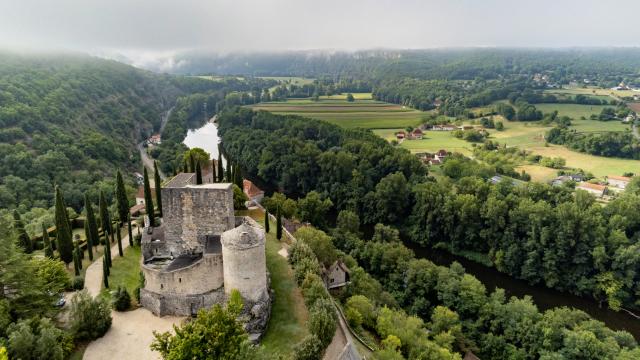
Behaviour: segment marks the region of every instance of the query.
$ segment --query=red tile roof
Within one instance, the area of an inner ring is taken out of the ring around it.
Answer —
[[[253,198],[257,196],[262,195],[265,193],[249,180],[245,179],[243,181],[243,190],[246,195],[250,198]]]

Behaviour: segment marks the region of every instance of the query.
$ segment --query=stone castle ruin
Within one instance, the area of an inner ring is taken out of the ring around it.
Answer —
[[[143,259],[142,270],[145,277],[145,286],[140,291],[141,305],[159,316],[170,315],[184,316],[195,315],[199,309],[224,303],[232,289],[237,289],[242,296],[246,307],[242,316],[251,338],[256,340],[267,326],[271,306],[268,274],[266,268],[264,230],[250,217],[234,217],[232,184],[222,183],[195,184],[195,173],[180,173],[161,189],[163,212],[162,224],[157,227],[146,227],[141,242]]]

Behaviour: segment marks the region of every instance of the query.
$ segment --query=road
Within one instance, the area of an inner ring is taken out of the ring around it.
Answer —
[[[137,145],[143,165],[152,173],[154,169],[154,161],[148,154],[144,145],[144,141],[140,142]],[[164,114],[162,119],[159,133],[162,134],[167,123],[173,110],[174,110],[175,106],[173,106]],[[161,169],[158,169],[161,180],[165,180],[166,178],[165,174],[163,173]]]

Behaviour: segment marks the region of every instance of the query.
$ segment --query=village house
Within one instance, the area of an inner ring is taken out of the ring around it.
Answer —
[[[606,178],[608,184],[612,186],[611,190],[619,191],[624,190],[631,180],[631,178],[629,177],[612,175],[608,175]]]
[[[440,162],[444,161],[444,160],[449,154],[446,150],[442,149],[441,149],[434,155],[434,159],[439,160]]]
[[[134,176],[137,184],[141,186],[144,184],[144,176],[140,173],[135,171]]]
[[[604,194],[607,188],[606,186],[598,184],[593,184],[586,182],[580,182],[576,188],[577,189],[583,190],[595,195],[595,196],[600,197],[604,196]]]
[[[350,283],[350,272],[347,266],[340,260],[336,260],[324,273],[324,278],[326,286],[329,290],[345,286]]]
[[[159,134],[154,134],[147,139],[147,145],[160,145],[161,143],[161,135]]]
[[[411,133],[411,138],[414,139],[422,139],[423,137],[423,133],[421,129],[419,128],[415,128]]]
[[[458,128],[454,125],[449,124],[446,124],[442,125],[433,125],[431,129],[431,130],[436,131],[452,131],[457,129]]]
[[[405,139],[406,137],[406,133],[404,131],[400,131],[395,134],[396,135],[396,139],[399,141],[401,141]]]
[[[554,186],[559,186],[569,181],[580,182],[584,180],[584,176],[580,174],[573,174],[569,175],[564,175],[557,177],[551,181],[551,185]]]
[[[458,127],[458,129],[463,131],[470,130],[474,129],[474,127],[470,125],[462,125]]]
[[[243,190],[244,194],[248,197],[250,203],[260,203],[261,201],[264,197],[264,191],[260,189],[252,182],[250,180],[244,179],[243,182]]]

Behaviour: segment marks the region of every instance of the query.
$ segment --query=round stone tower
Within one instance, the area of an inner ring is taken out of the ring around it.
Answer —
[[[244,220],[242,224],[234,228],[223,233],[221,237],[223,262],[223,267],[224,287],[225,293],[229,294],[233,289],[237,289],[244,298],[253,302],[263,300],[268,296],[266,263],[265,246],[265,234],[258,224],[252,225],[247,222],[249,220]]]

